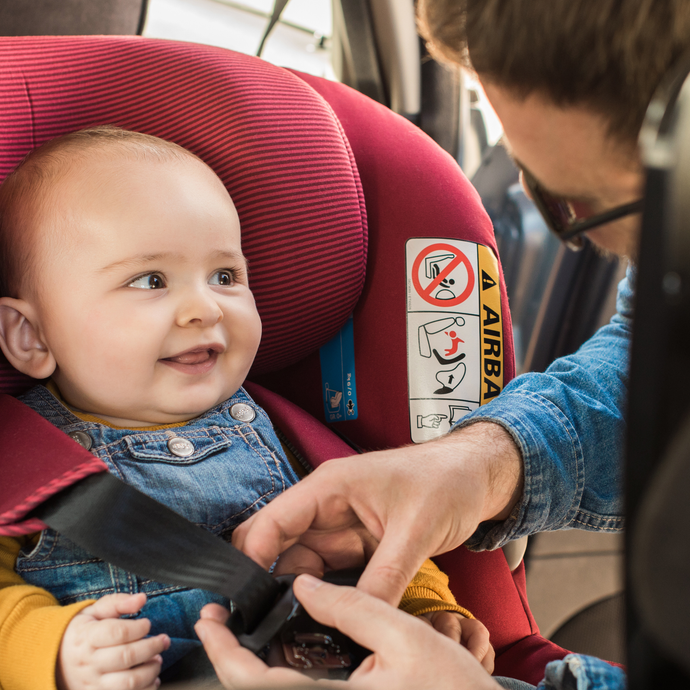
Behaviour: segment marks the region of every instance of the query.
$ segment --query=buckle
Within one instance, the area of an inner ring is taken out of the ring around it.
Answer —
[[[338,671],[348,674],[358,666],[365,657],[371,653],[337,630],[321,624],[312,619],[295,598],[292,586],[296,575],[278,576],[276,579],[284,588],[271,609],[251,634],[237,634],[239,643],[264,659],[270,643],[274,642],[289,666],[302,671],[328,671],[332,673]],[[336,584],[356,584],[361,571],[333,571],[323,578]]]
[[[343,649],[329,634],[322,632],[303,633],[292,631],[283,631],[280,636],[285,659],[289,666],[302,670],[318,670],[349,669],[353,664],[352,658],[348,651]]]

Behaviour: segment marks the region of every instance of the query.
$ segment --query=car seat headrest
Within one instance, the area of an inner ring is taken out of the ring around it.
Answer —
[[[0,136],[0,181],[5,177],[32,148],[60,134],[99,124],[111,124],[172,140],[194,152],[214,169],[225,184],[237,207],[242,227],[242,245],[250,267],[250,282],[263,323],[263,339],[251,373],[264,373],[294,363],[326,342],[341,328],[359,298],[364,283],[367,241],[365,208],[358,172],[346,137],[330,106],[308,85],[290,72],[249,56],[208,46],[135,37],[23,37],[0,39],[0,110],[4,124]],[[17,393],[32,383],[4,362],[0,367],[0,392]]]

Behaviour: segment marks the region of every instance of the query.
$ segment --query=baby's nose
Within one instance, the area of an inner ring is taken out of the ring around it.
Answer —
[[[194,293],[188,294],[182,303],[178,311],[177,320],[178,325],[184,327],[205,327],[212,326],[221,321],[223,317],[223,313],[220,307],[216,301],[212,296],[195,291]]]

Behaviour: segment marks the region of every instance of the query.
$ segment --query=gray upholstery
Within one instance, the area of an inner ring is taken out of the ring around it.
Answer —
[[[141,33],[146,13],[147,0],[0,0],[0,35],[7,36],[40,35],[83,35],[94,34],[131,35]]]
[[[579,653],[593,656],[620,663],[625,663],[625,609],[624,594],[620,593],[604,599],[589,606],[576,614],[551,635],[551,641],[564,648]]]

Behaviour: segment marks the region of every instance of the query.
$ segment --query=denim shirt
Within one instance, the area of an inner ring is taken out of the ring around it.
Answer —
[[[625,690],[627,683],[625,674],[621,668],[615,667],[596,658],[584,655],[570,654],[561,661],[551,662],[547,665],[544,679],[538,684],[538,690]]]
[[[551,662],[546,666],[545,677],[537,687],[525,682],[505,677],[495,677],[496,682],[503,688],[507,690],[625,690],[627,686],[625,674],[621,668],[615,667],[597,658],[584,655],[569,654],[563,660]]]
[[[502,394],[486,405],[465,416],[455,429],[479,420],[490,421],[501,425],[510,433],[522,454],[524,463],[524,493],[508,520],[500,523],[483,523],[466,544],[474,550],[495,549],[514,539],[538,532],[571,528],[611,532],[623,530],[622,483],[622,452],[625,430],[624,414],[628,385],[629,355],[632,327],[634,269],[630,266],[618,289],[617,314],[575,353],[555,360],[544,373],[528,373],[517,377],[506,386]]]
[[[570,528],[612,532],[623,530],[622,481],[622,453],[625,430],[624,412],[627,396],[635,272],[631,266],[619,285],[616,315],[575,353],[558,359],[543,373],[528,373],[515,378],[492,402],[465,416],[455,428],[460,428],[480,419],[498,423],[509,432],[522,452],[524,463],[524,495],[508,519],[499,523],[484,522],[467,542],[468,547],[477,550],[498,548],[511,540],[539,532]],[[549,663],[538,690],[624,690],[627,681],[622,671],[598,659],[581,655],[568,655],[565,660]],[[504,687],[532,687],[525,684]]]
[[[19,399],[66,433],[82,432],[91,442],[90,451],[104,462],[111,473],[201,526],[227,540],[236,526],[299,480],[283,453],[266,413],[241,389],[229,399],[182,426],[158,430],[116,429],[94,422],[81,420],[64,406],[43,386],[36,386]],[[147,594],[147,603],[136,617],[147,617],[152,623],[151,634],[167,633],[171,638],[171,647],[163,655],[165,669],[200,643],[193,630],[202,606],[213,601],[227,607],[230,602],[217,595],[147,580],[97,559],[52,529],[42,531],[38,544],[30,551],[20,551],[15,569],[28,583],[48,589],[62,605],[118,592]],[[256,416],[250,422],[233,418],[237,403],[250,407]]]

